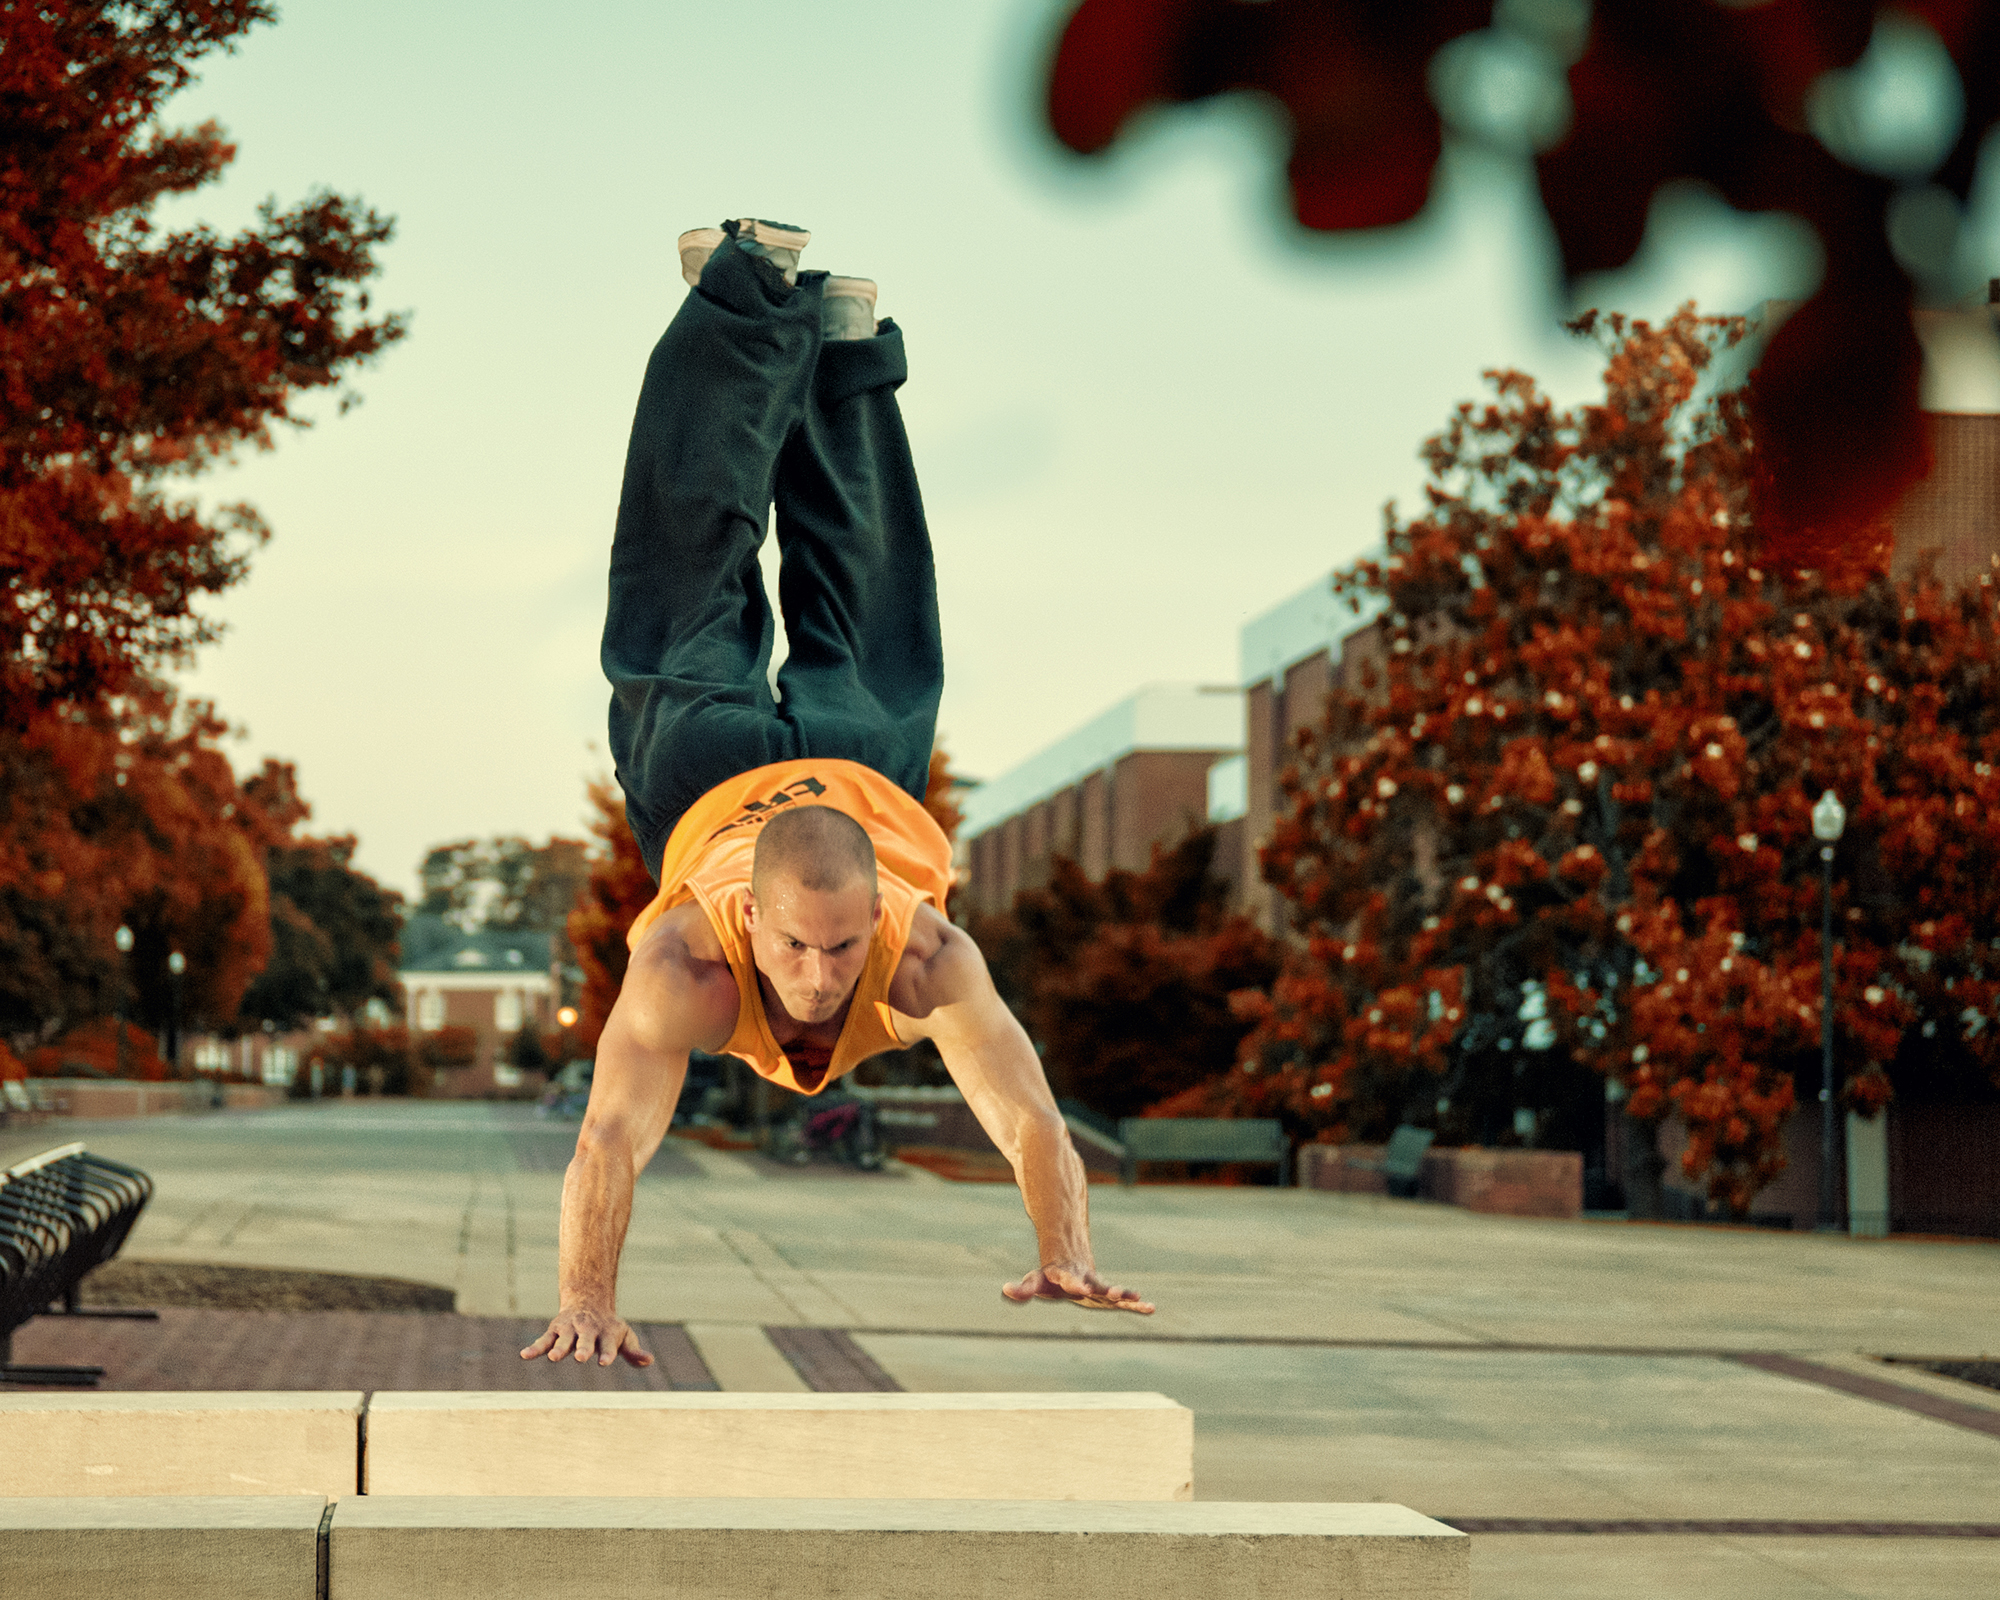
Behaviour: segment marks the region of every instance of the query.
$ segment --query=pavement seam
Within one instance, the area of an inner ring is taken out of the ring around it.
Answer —
[[[336,1503],[330,1499],[325,1506],[316,1532],[315,1600],[328,1600],[330,1592],[330,1531]]]
[[[1966,1404],[1886,1380],[1853,1373],[1776,1352],[1747,1352],[1732,1353],[1727,1359],[1767,1373],[1824,1388],[2000,1439],[2000,1413],[1985,1407]]]
[[[504,1177],[501,1181],[505,1212],[506,1279],[508,1314],[519,1315],[516,1273],[516,1207],[511,1185]]]

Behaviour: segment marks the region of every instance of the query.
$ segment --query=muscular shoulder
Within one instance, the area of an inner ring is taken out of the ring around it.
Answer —
[[[619,1004],[631,1012],[631,1025],[662,1047],[716,1049],[734,1029],[739,1001],[737,982],[725,959],[722,947],[701,909],[692,903],[671,909],[655,921],[632,952]]]
[[[927,904],[919,907],[912,923],[910,938],[891,984],[890,1003],[900,1015],[922,1020],[941,1007],[991,994],[992,984],[979,949],[971,937]]]

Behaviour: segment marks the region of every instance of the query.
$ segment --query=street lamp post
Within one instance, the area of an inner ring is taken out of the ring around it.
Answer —
[[[170,977],[170,995],[167,1060],[170,1075],[179,1078],[181,981],[186,965],[185,957],[179,950],[170,951],[167,964]]]
[[[1820,856],[1823,871],[1822,986],[1822,1082],[1820,1088],[1822,1116],[1822,1141],[1818,1227],[1826,1232],[1837,1228],[1836,1133],[1834,1082],[1834,1010],[1832,901],[1834,846],[1844,831],[1846,812],[1835,792],[1828,788],[1814,807],[1811,813],[1814,836],[1821,841]]]
[[[121,957],[117,978],[115,1006],[115,1053],[117,1077],[122,1080],[126,1075],[127,1044],[125,1034],[125,1007],[127,983],[126,963],[122,958],[128,956],[134,943],[134,936],[128,926],[120,925],[114,933],[114,945]]]

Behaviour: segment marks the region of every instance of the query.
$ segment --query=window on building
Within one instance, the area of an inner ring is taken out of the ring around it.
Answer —
[[[503,990],[496,996],[495,1011],[495,1025],[500,1031],[509,1032],[518,1030],[522,1022],[521,994],[516,990]]]
[[[298,1067],[298,1056],[296,1051],[286,1046],[274,1045],[265,1052],[262,1077],[264,1083],[288,1088],[296,1078]]]
[[[193,1053],[194,1068],[199,1072],[218,1073],[227,1071],[229,1066],[229,1048],[222,1040],[210,1037],[197,1041]]]
[[[437,1030],[445,1025],[445,997],[440,990],[424,990],[419,993],[417,1001],[417,1024],[420,1030]]]

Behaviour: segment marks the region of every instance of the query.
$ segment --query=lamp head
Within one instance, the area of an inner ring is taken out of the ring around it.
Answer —
[[[1846,811],[1834,791],[1828,788],[1814,806],[1811,814],[1814,836],[1828,845],[1835,842],[1842,836],[1846,819]]]
[[[167,965],[170,973],[177,977],[185,971],[186,961],[184,955],[176,950],[169,954]]]
[[[114,936],[114,945],[121,954],[130,952],[134,942],[134,937],[129,927],[121,925],[116,930]]]

